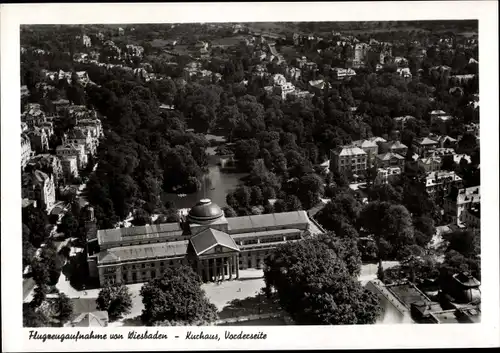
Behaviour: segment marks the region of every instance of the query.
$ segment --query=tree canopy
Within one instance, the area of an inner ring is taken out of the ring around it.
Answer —
[[[141,294],[144,305],[143,313],[141,317],[144,324],[149,325],[154,325],[158,322],[175,322],[179,321],[187,323],[191,325],[201,321],[206,322],[214,321],[217,317],[217,308],[211,303],[210,303],[201,287],[201,281],[199,277],[190,267],[183,265],[177,268],[170,268],[166,269],[161,278],[156,278],[145,284],[141,289]]]

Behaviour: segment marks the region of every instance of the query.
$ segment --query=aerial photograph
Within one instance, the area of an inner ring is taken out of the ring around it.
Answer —
[[[481,323],[480,172],[478,20],[428,20],[424,21],[186,23],[46,25],[20,25],[20,46],[23,327],[246,326],[420,324]]]

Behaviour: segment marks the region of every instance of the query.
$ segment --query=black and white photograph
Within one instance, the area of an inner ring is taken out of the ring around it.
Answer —
[[[20,176],[8,185],[19,197],[7,210],[20,206],[17,228],[8,243],[19,249],[19,267],[1,262],[12,278],[22,280],[22,294],[9,300],[23,304],[16,314],[32,344],[40,344],[43,330],[94,335],[103,330],[120,330],[126,340],[144,338],[223,343],[233,340],[265,341],[267,328],[303,326],[355,327],[397,325],[411,331],[421,326],[434,333],[444,327],[430,324],[482,324],[482,312],[496,313],[498,308],[482,305],[483,281],[498,291],[498,278],[485,277],[484,243],[498,236],[498,228],[484,227],[485,216],[498,224],[498,189],[483,186],[485,178],[498,176],[498,101],[484,103],[483,89],[494,90],[486,97],[498,97],[498,84],[484,87],[483,54],[490,52],[491,43],[480,40],[480,18],[360,20],[331,19],[233,21],[230,15],[220,21],[141,21],[70,23],[19,23],[18,54],[17,80],[1,90],[21,91],[9,117],[2,115],[2,138],[9,133],[14,145],[2,147],[2,154],[16,154],[20,134],[20,161],[16,156],[11,170]],[[497,202],[481,207],[486,192]],[[190,327],[173,338],[171,327]],[[486,118],[479,102],[490,106]]]

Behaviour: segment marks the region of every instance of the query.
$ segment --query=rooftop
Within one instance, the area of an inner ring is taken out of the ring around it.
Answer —
[[[127,246],[121,247],[117,247],[102,251],[98,255],[98,264],[106,264],[118,262],[135,261],[139,261],[149,259],[184,256],[187,252],[189,240],[184,240],[182,241],[178,241],[163,243],[159,243]]]
[[[239,248],[231,237],[231,236],[224,232],[215,229],[209,228],[192,237],[190,240],[197,255],[200,255],[213,248],[218,245],[231,249],[235,251],[239,251]]]
[[[309,222],[306,211],[293,211],[291,212],[275,213],[271,214],[257,215],[227,218],[229,234],[239,233],[239,231],[244,231],[261,228],[281,228],[285,226],[289,227],[296,226],[307,226]]]
[[[385,287],[393,294],[403,303],[409,308],[412,304],[417,303],[423,303],[421,302],[431,303],[431,300],[422,292],[411,283],[405,283],[401,284],[389,285]]]
[[[71,327],[106,327],[108,323],[109,319],[107,311],[95,311],[93,312],[83,313],[77,316],[71,323]]]
[[[135,241],[140,240],[155,239],[163,237],[172,237],[182,235],[183,233],[179,223],[163,223],[165,224],[137,226],[128,228],[108,229],[103,229],[99,230],[97,235],[99,244],[115,243],[123,241]]]
[[[388,161],[394,158],[400,160],[404,160],[405,158],[400,155],[396,153],[388,152],[389,153],[381,154],[377,155],[376,158],[382,161]]]
[[[345,146],[343,147],[338,148],[334,151],[340,156],[351,156],[366,155],[366,152],[360,148],[355,146]]]
[[[415,140],[415,144],[420,145],[436,145],[438,142],[427,137],[423,137]]]
[[[202,199],[194,206],[190,209],[188,216],[188,220],[189,220],[195,223],[202,221],[211,221],[221,217],[224,215],[220,207],[209,199]]]

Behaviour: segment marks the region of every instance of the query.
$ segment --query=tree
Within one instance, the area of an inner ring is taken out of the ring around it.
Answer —
[[[145,325],[153,325],[159,321],[167,321],[172,322],[181,321],[190,324],[201,321],[213,322],[217,317],[217,308],[209,301],[201,287],[201,281],[199,276],[195,273],[191,267],[183,265],[177,268],[168,268],[164,273],[163,277],[152,280],[141,287],[141,294],[144,307],[141,318]]]
[[[382,249],[388,246],[387,250],[394,254],[405,246],[414,242],[414,231],[411,217],[407,209],[401,205],[394,205],[387,202],[374,201],[366,205],[361,212],[360,217],[361,226],[373,236],[377,244],[378,250],[379,264],[385,255]]]
[[[479,231],[467,230],[460,230],[445,234],[444,233],[443,238],[448,241],[448,251],[454,250],[467,257],[473,257],[480,254],[480,235]]]
[[[223,211],[226,218],[235,217],[237,217],[237,213],[236,212],[231,206],[228,206],[223,208]]]
[[[297,211],[302,209],[302,205],[299,198],[297,196],[293,195],[287,195],[285,199],[284,198],[285,208],[287,212],[293,211]]]
[[[54,312],[57,313],[57,318],[62,326],[72,315],[73,313],[73,308],[71,300],[63,293],[59,293],[53,304]]]
[[[114,321],[125,315],[129,313],[132,307],[132,299],[128,287],[121,285],[115,285],[101,289],[96,300],[98,309],[103,311],[107,311],[111,321]]]
[[[61,223],[58,227],[58,231],[59,230],[64,233],[67,238],[73,237],[77,232],[79,227],[79,225],[78,221],[73,215],[70,211],[63,216]]]
[[[334,250],[338,257],[344,262],[349,273],[353,278],[357,277],[360,274],[362,261],[361,260],[361,255],[359,251],[357,241],[358,243],[358,238],[339,237],[333,232],[328,232],[318,237],[318,238],[326,244],[327,244],[330,249]]]
[[[344,192],[334,196],[316,216],[317,221],[328,230],[336,231],[337,233],[342,223],[356,224],[360,210],[360,204],[351,193]]]
[[[320,196],[322,196],[324,192],[323,180],[318,175],[314,174],[309,174],[301,177],[299,183],[299,191],[298,193],[300,197],[302,205],[307,209],[315,206],[319,200]]]
[[[147,224],[151,224],[151,217],[144,209],[140,208],[136,210],[135,211],[133,215],[133,219],[131,223],[135,226],[142,226]]]
[[[41,311],[36,309],[28,303],[23,303],[23,327],[46,327],[50,326],[48,317]]]
[[[349,274],[345,264],[338,255],[323,242],[315,239],[311,240],[284,244],[277,247],[274,251],[265,261],[264,275],[268,291],[273,288],[277,291],[280,303],[296,323],[314,325],[361,324],[369,324],[374,323],[381,311],[378,298],[373,294],[362,287],[358,281]]]

